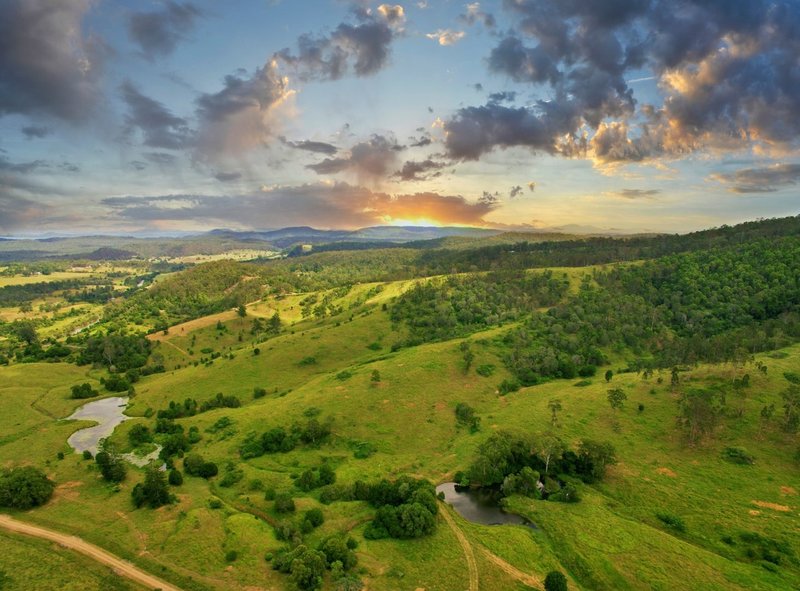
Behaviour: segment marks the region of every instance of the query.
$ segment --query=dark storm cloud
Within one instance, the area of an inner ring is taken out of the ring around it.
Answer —
[[[418,181],[425,180],[432,177],[441,175],[440,170],[448,164],[441,162],[437,162],[431,159],[427,159],[422,161],[406,161],[401,169],[394,173],[393,177],[397,178],[402,181]],[[425,174],[433,171],[433,174]]]
[[[233,182],[240,179],[242,176],[242,174],[238,172],[219,172],[214,175],[215,179],[221,182]]]
[[[500,92],[492,93],[487,97],[487,102],[492,103],[515,102],[517,93],[512,91],[504,91]]]
[[[623,189],[618,191],[609,192],[608,195],[630,200],[651,199],[662,192],[657,189]]]
[[[357,143],[350,150],[349,156],[338,158],[328,158],[318,163],[305,166],[318,174],[333,174],[346,171],[352,172],[361,180],[376,181],[386,178],[396,163],[399,152],[403,149],[394,138],[375,134],[367,141]]]
[[[496,147],[516,145],[572,156],[590,153],[598,164],[644,160],[661,154],[678,155],[701,149],[743,149],[757,144],[776,149],[797,148],[800,141],[800,69],[796,68],[800,48],[800,4],[791,0],[734,2],[722,0],[683,0],[679,3],[663,0],[505,0],[504,7],[514,20],[514,26],[491,51],[487,61],[490,70],[518,82],[548,88],[554,103],[561,103],[559,122],[554,123],[539,104],[512,115],[527,123],[525,134],[513,132],[502,123],[511,113],[498,111],[495,105],[461,108],[444,126],[453,157],[474,158]],[[638,103],[626,80],[642,70],[652,72],[666,98],[662,107]],[[573,127],[562,125],[565,111],[571,112]],[[465,145],[468,138],[477,138],[478,143],[473,149]],[[548,138],[541,136],[551,130],[556,134]]]
[[[131,14],[128,19],[128,31],[131,38],[141,49],[143,55],[151,60],[159,56],[165,56],[171,54],[177,45],[193,28],[196,20],[202,13],[191,3],[180,3],[167,0],[162,10],[148,12],[139,12]]]
[[[177,161],[177,156],[168,153],[158,152],[143,153],[143,157],[150,162],[157,165],[164,166],[173,166]]]
[[[388,63],[391,43],[399,33],[398,27],[404,21],[402,7],[388,7],[383,11],[379,11],[374,15],[363,10],[356,13],[360,20],[357,24],[342,23],[328,36],[303,35],[298,38],[296,53],[287,48],[278,52],[275,57],[292,68],[301,80],[336,80],[341,78],[352,69],[356,76],[365,77],[377,73]]]
[[[98,79],[102,66],[102,59],[107,49],[98,37],[87,38],[82,33],[82,21],[91,4],[90,0],[3,0],[0,4],[0,114],[47,115],[74,122],[85,121],[98,103],[100,92]]]
[[[307,140],[297,141],[289,141],[285,138],[281,136],[280,140],[285,145],[292,148],[321,154],[332,155],[338,151],[337,147],[331,144],[323,142]]]
[[[170,195],[151,197],[130,196],[107,198],[102,203],[112,210],[112,215],[122,219],[148,223],[178,220],[203,221],[212,224],[220,223],[256,228],[282,227],[297,225],[312,225],[318,227],[361,227],[384,223],[393,219],[412,219],[423,218],[451,224],[479,225],[484,223],[483,218],[495,208],[493,203],[472,203],[460,196],[441,195],[431,192],[392,195],[345,183],[331,184],[310,184],[294,187],[280,187],[253,193],[224,196],[192,195]]]
[[[579,117],[570,112],[570,104],[565,101],[561,104],[540,102],[537,109],[525,107],[516,108],[503,106],[492,103],[478,107],[466,107],[458,110],[454,116],[445,124],[445,146],[448,155],[457,160],[477,160],[480,156],[496,147],[524,146],[533,150],[554,154],[560,151],[558,137],[575,132],[579,125]]]
[[[135,129],[139,129],[143,133],[144,145],[155,148],[180,149],[187,146],[192,135],[186,119],[174,115],[162,104],[144,95],[136,89],[131,82],[127,81],[120,86],[120,93],[129,110],[126,119],[126,131],[131,132]]]
[[[31,125],[29,126],[25,126],[21,128],[21,131],[26,138],[26,139],[31,140],[36,138],[39,139],[43,138],[51,134],[52,130],[48,127],[44,126]]]
[[[769,167],[743,169],[730,173],[712,175],[711,178],[727,185],[730,191],[737,193],[768,193],[795,186],[800,182],[800,164],[777,164]]]

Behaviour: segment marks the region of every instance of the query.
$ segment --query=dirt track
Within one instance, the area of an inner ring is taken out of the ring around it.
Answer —
[[[71,536],[16,520],[6,515],[0,515],[0,527],[13,532],[48,540],[87,556],[96,561],[109,567],[118,575],[152,589],[160,589],[164,591],[181,591],[181,589],[162,580],[142,570],[130,563],[106,551],[75,536]]]

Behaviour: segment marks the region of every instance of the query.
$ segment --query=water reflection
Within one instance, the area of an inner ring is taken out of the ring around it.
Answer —
[[[480,489],[473,489],[466,487],[461,487],[452,482],[447,482],[436,487],[436,493],[443,492],[447,503],[451,505],[463,517],[469,521],[486,525],[499,525],[508,524],[525,525],[531,527],[535,527],[533,523],[521,516],[506,512],[501,508],[499,503],[502,496],[500,491],[486,488]]]

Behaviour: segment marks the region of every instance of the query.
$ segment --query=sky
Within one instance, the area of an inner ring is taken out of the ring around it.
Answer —
[[[800,2],[794,0],[501,0],[478,2],[414,0],[398,4],[336,0],[1,0],[0,5],[0,236],[24,236],[110,233],[156,235],[225,228],[243,230],[305,225],[321,228],[357,228],[376,225],[451,225],[523,230],[684,232],[752,219],[800,214]]]

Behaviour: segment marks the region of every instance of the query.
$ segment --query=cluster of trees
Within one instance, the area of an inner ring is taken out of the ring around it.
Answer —
[[[85,399],[95,397],[99,395],[98,391],[92,388],[91,384],[87,383],[84,383],[79,385],[73,385],[71,388],[71,392],[70,397],[73,399]]]
[[[516,494],[559,501],[572,502],[579,500],[574,478],[589,484],[604,478],[607,466],[616,463],[616,452],[610,443],[582,439],[576,450],[572,450],[553,433],[537,435],[518,434],[499,430],[480,445],[477,454],[466,473],[459,473],[456,477],[460,484],[483,487],[499,487],[504,495]]]
[[[157,418],[173,420],[175,419],[195,416],[196,414],[219,408],[237,408],[241,406],[241,402],[239,398],[233,395],[224,395],[218,392],[213,398],[206,400],[199,404],[196,399],[190,398],[185,399],[183,403],[171,401],[166,409],[162,409],[157,412]]]
[[[301,473],[299,477],[295,480],[295,486],[306,492],[320,487],[332,484],[336,481],[336,475],[334,469],[326,463],[317,468],[308,469]]]
[[[45,504],[51,497],[55,488],[55,483],[47,477],[43,471],[33,466],[26,466],[5,469],[0,472],[0,507],[24,510]]]
[[[783,346],[800,336],[800,244],[792,238],[771,241],[759,240],[732,248],[682,254],[595,274],[596,286],[585,280],[578,293],[544,313],[534,313],[523,327],[509,332],[505,337],[505,364],[522,385],[533,385],[546,378],[570,378],[593,375],[597,366],[607,362],[601,350],[610,347],[620,352],[626,350],[645,359],[649,367],[666,367],[702,361],[717,362],[746,360],[752,353]]]
[[[205,460],[200,454],[192,453],[185,456],[183,464],[184,470],[186,474],[193,476],[201,477],[207,479],[211,478],[217,475],[219,471],[218,466],[213,462]]]
[[[326,538],[319,543],[315,550],[301,543],[292,549],[287,548],[280,551],[272,558],[272,566],[274,570],[289,574],[291,580],[298,589],[305,591],[312,591],[322,588],[325,571],[330,570],[331,578],[338,588],[351,589],[361,589],[362,585],[357,577],[351,574],[357,563],[357,558],[354,551],[358,544],[353,538],[340,535],[335,535]]]
[[[121,323],[150,324],[161,330],[173,324],[226,310],[259,299],[264,290],[258,267],[226,260],[206,263],[191,268],[166,278],[145,291],[137,291],[123,301],[113,301],[106,307],[104,319]]]
[[[363,535],[368,539],[397,538],[401,539],[422,537],[431,534],[435,528],[435,517],[438,511],[435,489],[429,481],[403,477],[395,481],[382,480],[366,487],[365,500],[378,509],[374,520],[370,522]],[[356,495],[360,491],[356,485]]]
[[[240,449],[241,456],[245,459],[257,457],[265,454],[284,453],[291,451],[301,444],[317,447],[323,443],[331,436],[333,418],[321,421],[313,417],[308,419],[304,423],[294,422],[289,429],[282,427],[275,427],[265,432],[260,436],[254,433],[247,435]]]
[[[0,307],[19,307],[32,302],[37,299],[55,295],[84,287],[89,283],[84,279],[69,279],[57,281],[10,285],[0,287]]]
[[[158,466],[152,465],[147,468],[144,481],[135,485],[131,493],[133,503],[138,508],[143,506],[147,506],[154,509],[164,505],[168,504],[172,501],[167,482],[167,475]]]
[[[110,334],[89,336],[86,340],[77,361],[79,365],[94,364],[107,367],[112,372],[125,372],[132,369],[142,368],[146,364],[151,351],[151,342],[142,335],[138,334],[128,334],[124,332],[110,332]]]
[[[445,280],[420,283],[400,296],[390,310],[392,322],[407,324],[409,331],[408,345],[413,346],[425,342],[448,339],[466,335],[481,329],[512,321],[541,307],[554,305],[563,297],[569,287],[567,279],[556,279],[552,272],[534,273],[517,271],[464,277],[449,277]]]

